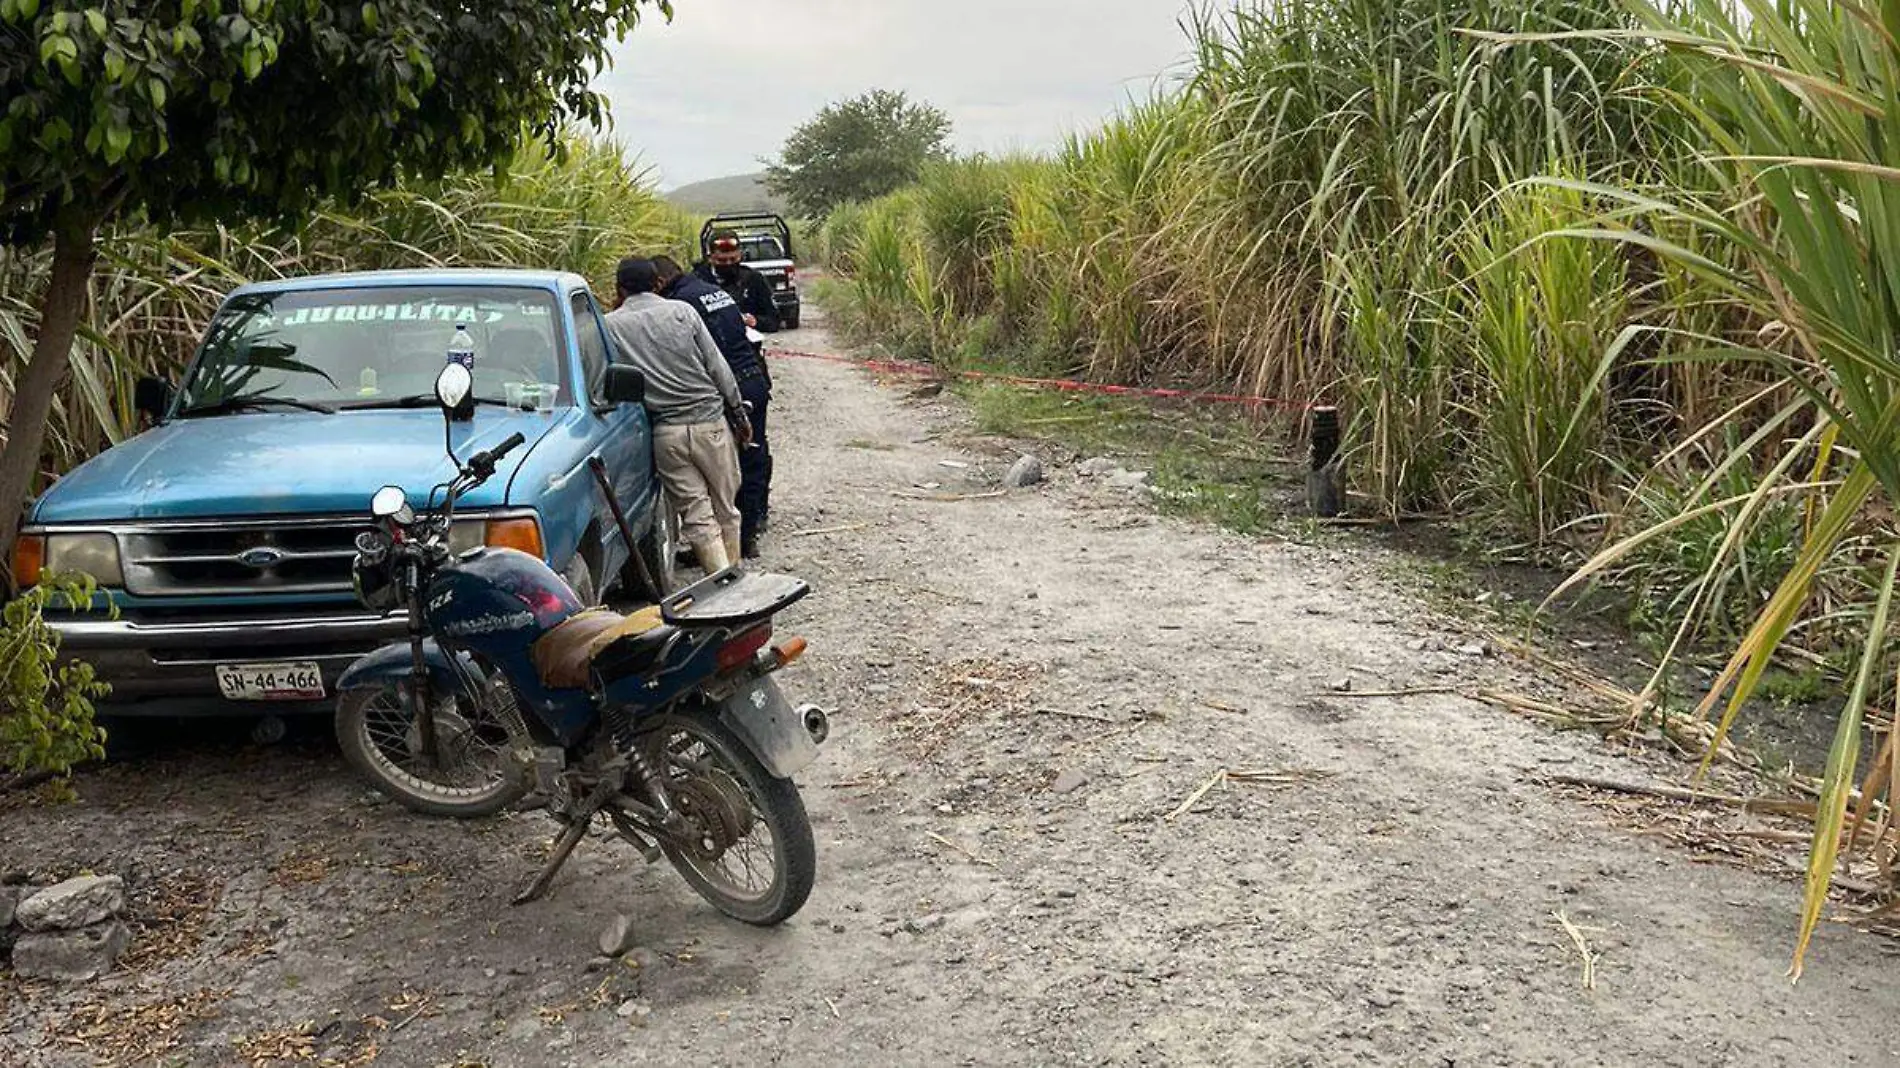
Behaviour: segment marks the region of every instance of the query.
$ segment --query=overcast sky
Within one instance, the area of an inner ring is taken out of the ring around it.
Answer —
[[[1189,4],[1176,0],[675,0],[676,16],[670,26],[654,15],[615,50],[615,67],[596,82],[612,101],[616,137],[657,172],[662,188],[759,169],[758,158],[775,155],[790,131],[827,103],[873,88],[903,90],[948,112],[959,150],[996,152],[1051,147],[1071,131],[1088,128],[1131,98],[1147,97],[1159,78],[1177,76],[1189,46],[1177,23]]]

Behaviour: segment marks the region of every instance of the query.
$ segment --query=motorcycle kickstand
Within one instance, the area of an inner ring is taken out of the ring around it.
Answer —
[[[533,881],[512,900],[511,904],[518,906],[537,900],[546,893],[555,877],[571,856],[574,850],[586,835],[596,814],[601,810],[609,793],[608,787],[604,784],[587,799],[558,839],[548,859]]]
[[[511,904],[517,906],[537,900],[547,892],[553,880],[587,832],[593,818],[589,816],[574,820],[563,833],[556,843],[551,855],[533,881],[512,900]]]

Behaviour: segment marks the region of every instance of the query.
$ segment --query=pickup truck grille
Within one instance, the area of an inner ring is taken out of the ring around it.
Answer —
[[[355,554],[355,537],[371,527],[361,519],[245,521],[143,526],[118,530],[128,592],[141,596],[187,596],[265,594],[308,594],[346,592],[351,588],[350,566]]]

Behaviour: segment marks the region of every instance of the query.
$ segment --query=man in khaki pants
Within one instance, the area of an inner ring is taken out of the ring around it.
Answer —
[[[622,260],[616,275],[619,303],[604,319],[621,361],[641,371],[646,380],[645,404],[652,424],[656,467],[674,508],[682,514],[683,534],[708,575],[724,569],[741,559],[741,516],[735,502],[741,479],[736,447],[746,445],[750,429],[735,379],[702,319],[691,307],[656,295],[657,271],[650,260]]]

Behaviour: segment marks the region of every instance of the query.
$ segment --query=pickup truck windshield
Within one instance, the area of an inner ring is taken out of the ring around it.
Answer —
[[[522,395],[513,387],[559,387],[561,399],[569,399],[560,351],[557,310],[553,295],[541,289],[419,285],[256,294],[232,299],[212,319],[200,357],[182,389],[181,412],[243,406],[330,409],[378,407],[433,400],[433,384],[442,367],[458,323],[467,324],[475,345],[474,390],[478,400],[505,403]]]

